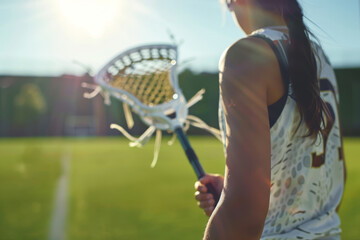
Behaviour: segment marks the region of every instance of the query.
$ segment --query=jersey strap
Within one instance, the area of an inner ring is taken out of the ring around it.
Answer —
[[[259,34],[253,34],[255,35],[251,35],[251,37],[259,38],[263,40],[270,46],[274,53],[278,61],[282,78],[286,91],[284,95],[276,102],[268,107],[269,117],[270,128],[274,125],[276,121],[279,117],[285,105],[287,97],[289,92],[289,88],[290,78],[287,57],[284,47],[285,47],[286,49],[287,45],[284,46],[283,43],[278,40],[274,41],[263,35]]]

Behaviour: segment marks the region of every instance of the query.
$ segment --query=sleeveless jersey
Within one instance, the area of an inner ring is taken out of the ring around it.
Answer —
[[[342,196],[344,185],[344,172],[342,142],[338,112],[338,90],[334,72],[327,58],[322,50],[317,44],[313,43],[318,69],[318,76],[322,99],[327,105],[334,120],[328,137],[323,139],[320,133],[314,143],[314,138],[306,137],[307,129],[306,125],[303,121],[299,127],[300,115],[293,97],[291,84],[289,84],[286,102],[279,116],[270,129],[271,139],[271,183],[269,207],[261,239],[265,240],[286,239],[340,239],[340,220],[335,210],[339,204]],[[277,56],[279,63],[283,62],[287,68],[286,46],[288,41],[288,34],[269,28],[256,30],[251,36],[258,36],[271,40],[278,51]],[[220,95],[219,114],[219,121],[224,147],[226,148],[226,128],[222,102]]]

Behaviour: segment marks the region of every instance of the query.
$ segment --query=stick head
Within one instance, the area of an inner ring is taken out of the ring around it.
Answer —
[[[125,118],[130,129],[133,123],[128,106],[150,127],[138,138],[132,137],[122,126],[115,124],[111,124],[111,128],[116,129],[122,133],[126,137],[132,141],[130,146],[144,146],[156,130],[155,152],[152,167],[156,163],[160,146],[161,136],[161,130],[169,130],[173,131],[180,126],[185,132],[191,125],[207,130],[219,138],[220,134],[218,130],[212,128],[201,120],[193,116],[188,116],[188,108],[192,106],[203,98],[204,88],[195,94],[187,103],[178,85],[177,70],[177,48],[175,45],[161,44],[156,45],[146,45],[131,49],[122,53],[113,59],[101,69],[94,79],[97,85],[83,84],[83,86],[94,91],[83,95],[87,98],[92,98],[99,94],[103,96],[106,104],[111,104],[110,95],[123,102]]]
[[[176,73],[177,61],[177,47],[173,45],[163,44],[157,45],[145,45],[131,49],[117,56],[106,65],[102,69],[95,77],[95,82],[100,85],[103,89],[114,97],[130,105],[133,111],[137,113],[146,124],[162,130],[173,130],[177,126],[182,126],[186,120],[187,114],[188,113],[185,99],[178,85],[177,72]]]

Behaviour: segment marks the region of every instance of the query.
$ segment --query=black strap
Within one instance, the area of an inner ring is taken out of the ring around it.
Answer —
[[[289,86],[290,79],[289,70],[288,64],[285,59],[287,59],[286,53],[280,51],[279,47],[277,47],[273,41],[267,37],[263,35],[258,34],[256,35],[251,35],[251,37],[259,38],[263,40],[268,43],[268,44],[272,49],[277,58],[279,64],[282,77],[285,86]],[[287,90],[285,91],[288,91],[288,87],[286,88]]]
[[[268,43],[268,44],[272,49],[277,58],[279,65],[282,78],[285,88],[285,94],[276,102],[268,107],[269,118],[270,128],[275,124],[277,120],[280,116],[283,109],[285,105],[288,94],[289,88],[290,79],[289,70],[288,64],[286,60],[287,59],[286,52],[282,51],[281,52],[280,46],[276,46],[276,44],[270,39],[265,36],[261,35],[253,35],[250,37],[254,37],[259,38],[263,40]]]

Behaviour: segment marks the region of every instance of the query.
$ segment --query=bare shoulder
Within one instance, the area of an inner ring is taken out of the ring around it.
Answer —
[[[268,73],[273,71],[274,68],[277,69],[278,65],[276,57],[269,45],[263,40],[258,38],[252,37],[248,37],[239,40],[234,43],[228,48],[224,52],[220,60],[219,65],[220,74],[225,74],[225,79],[229,79],[228,81],[235,78],[231,78],[232,75],[236,75],[237,81],[266,81],[269,75]]]
[[[235,64],[240,64],[246,62],[259,65],[257,67],[268,64],[272,61],[276,61],[276,58],[272,50],[268,44],[263,40],[258,38],[252,37],[248,37],[239,40],[235,42],[225,50],[220,60],[220,70],[225,67],[233,67],[238,66]]]
[[[219,66],[220,76],[219,74],[220,88],[223,97],[237,95],[242,93],[245,91],[252,92],[264,101],[269,105],[277,101],[285,93],[285,88],[283,83],[279,64],[276,56],[271,47],[262,39],[253,37],[249,37],[240,40],[231,45],[224,53],[220,61]]]

